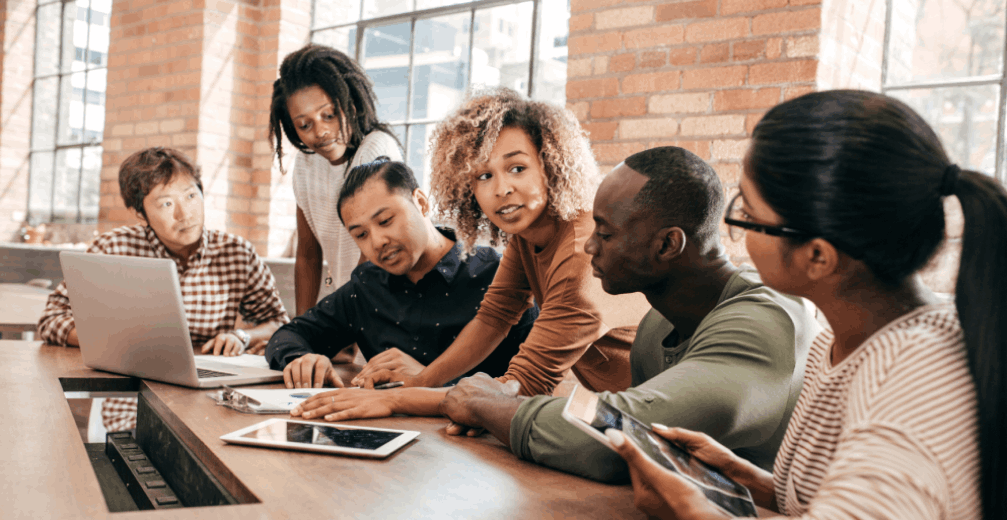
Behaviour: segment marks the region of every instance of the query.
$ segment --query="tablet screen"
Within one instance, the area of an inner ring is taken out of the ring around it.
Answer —
[[[283,421],[278,421],[242,435],[243,438],[325,446],[334,446],[365,450],[376,450],[401,435],[401,432],[393,432],[364,429],[355,429],[316,424],[307,424]]]
[[[697,483],[707,498],[734,516],[757,516],[757,512],[749,498],[749,494],[747,489],[691,455],[674,444],[668,442],[654,434],[649,427],[598,398],[595,413],[590,425],[602,433],[609,428],[621,430],[628,436],[633,438],[636,444],[654,460],[671,470],[679,473]]]

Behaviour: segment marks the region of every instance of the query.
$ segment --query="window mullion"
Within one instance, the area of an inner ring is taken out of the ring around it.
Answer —
[[[532,98],[534,91],[534,81],[535,65],[538,55],[538,35],[540,31],[540,15],[541,13],[540,4],[542,0],[533,0],[532,26],[531,29],[530,55],[528,76],[527,97]]]
[[[998,113],[996,151],[996,161],[994,171],[995,178],[1001,181],[1001,183],[1007,182],[1007,174],[1004,170],[1005,152],[1004,148],[1005,144],[1005,118],[1007,118],[1007,40],[1005,40],[1005,50],[1003,58],[1003,64],[1001,72]],[[1007,8],[1004,11],[1004,27],[1007,27]]]

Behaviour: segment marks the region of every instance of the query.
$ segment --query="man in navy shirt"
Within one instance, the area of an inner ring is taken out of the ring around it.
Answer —
[[[420,370],[448,348],[461,330],[475,315],[499,264],[500,254],[488,247],[478,247],[465,259],[451,229],[436,228],[426,215],[431,206],[407,165],[382,158],[349,171],[337,201],[340,218],[368,261],[356,268],[346,284],[273,334],[264,353],[272,368],[283,369],[287,388],[345,386],[332,367],[331,357],[350,344],[357,343],[364,357],[404,361]],[[530,330],[539,310],[534,306],[527,311],[496,350],[466,375],[483,372],[496,376],[502,375]]]

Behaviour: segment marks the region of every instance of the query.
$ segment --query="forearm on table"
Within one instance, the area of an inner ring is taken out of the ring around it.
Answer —
[[[502,329],[495,328],[477,319],[473,319],[466,325],[446,351],[440,355],[418,375],[421,384],[416,386],[433,387],[439,387],[471,370],[484,360],[496,349],[506,336],[509,329]]]
[[[75,326],[69,330],[66,341],[66,346],[70,346],[79,347],[79,340]]]
[[[392,398],[392,409],[394,413],[416,416],[440,416],[439,405],[449,389],[443,388],[432,388],[412,387],[382,391],[390,393],[388,397]]]
[[[491,397],[472,399],[467,405],[478,419],[481,427],[485,429],[507,447],[510,448],[510,433],[511,423],[519,407],[525,398],[516,396],[512,397],[496,396]]]

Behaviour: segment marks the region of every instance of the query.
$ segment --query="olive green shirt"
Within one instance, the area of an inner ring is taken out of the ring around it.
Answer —
[[[755,270],[745,267],[730,278],[715,308],[701,321],[691,338],[677,338],[673,325],[653,309],[642,319],[630,355],[633,386],[622,393],[600,392],[599,397],[647,424],[656,423],[705,432],[743,457],[768,470],[772,465],[801,388],[807,349],[821,329],[816,320],[814,307],[803,299],[786,296],[762,285]],[[567,399],[539,396],[524,400],[510,424],[510,442],[515,455],[540,464],[601,481],[628,481],[628,470],[621,457],[565,420],[561,414]]]

